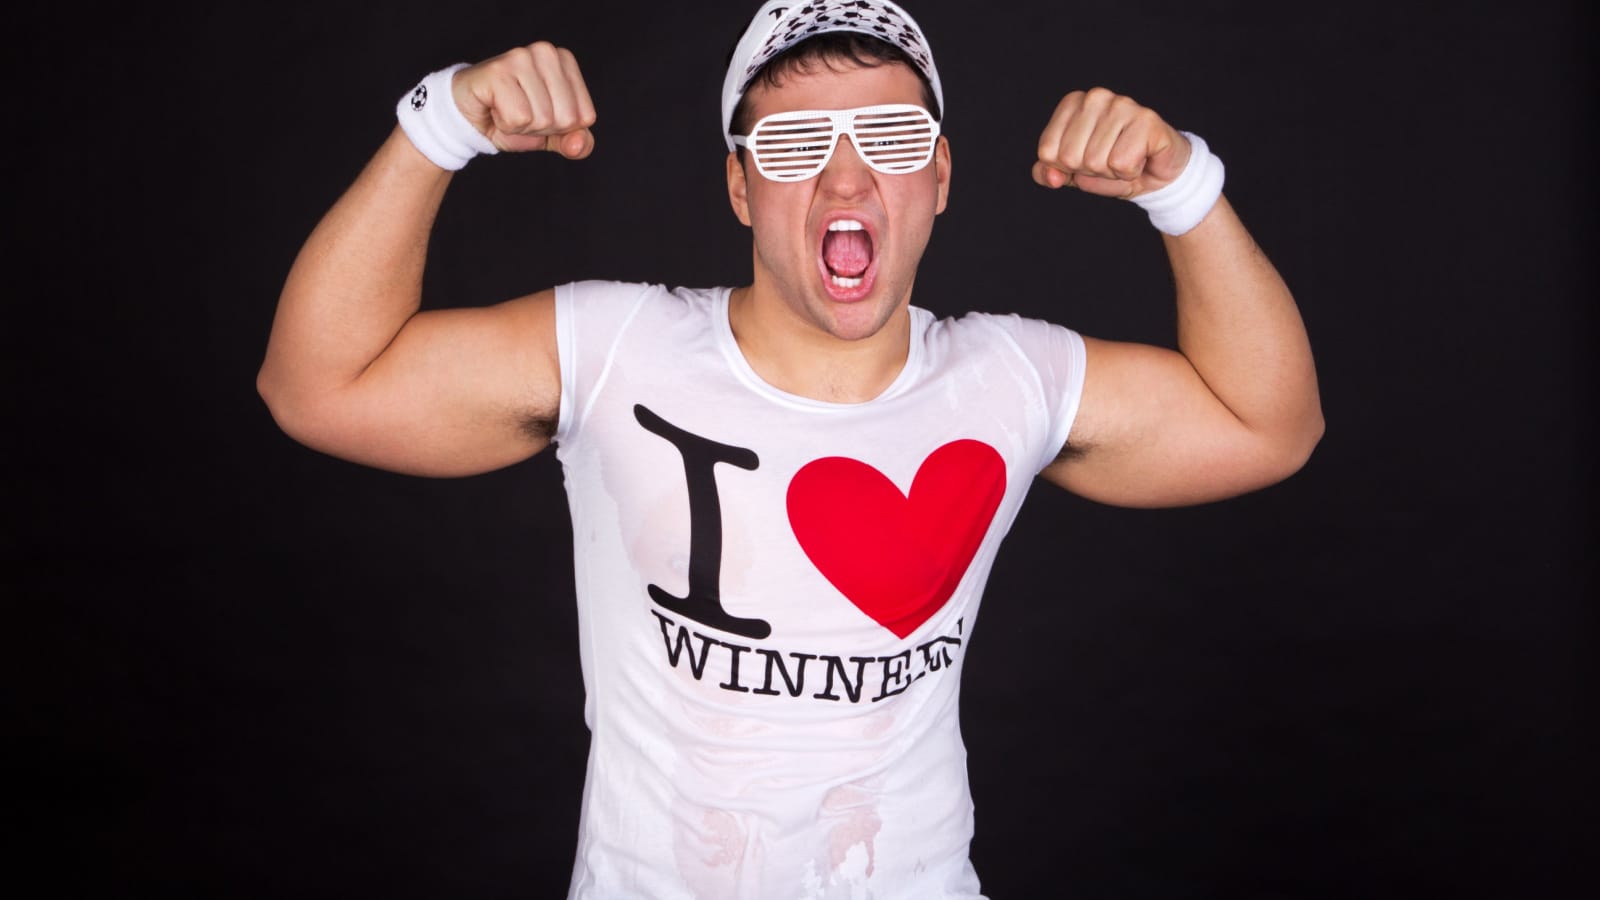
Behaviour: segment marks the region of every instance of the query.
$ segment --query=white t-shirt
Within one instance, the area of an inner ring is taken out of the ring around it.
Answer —
[[[1035,320],[979,313],[942,321],[913,306],[910,351],[903,372],[883,394],[863,404],[835,404],[784,393],[761,380],[745,361],[728,325],[728,289],[672,290],[654,285],[583,281],[556,290],[562,392],[556,438],[572,515],[586,720],[592,735],[571,898],[973,898],[980,890],[967,854],[974,823],[957,712],[960,673],[988,570],[1033,478],[1064,446],[1081,394],[1085,351],[1076,332]]]

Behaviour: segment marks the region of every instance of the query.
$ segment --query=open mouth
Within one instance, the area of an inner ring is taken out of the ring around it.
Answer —
[[[821,250],[821,263],[829,293],[837,299],[856,299],[870,290],[875,248],[872,237],[862,222],[850,219],[838,219],[829,224],[823,236]]]

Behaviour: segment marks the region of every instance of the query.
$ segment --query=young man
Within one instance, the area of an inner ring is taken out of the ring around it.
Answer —
[[[548,149],[578,159],[592,150],[595,112],[573,55],[543,42],[430,76],[399,105],[400,126],[311,236],[286,282],[259,385],[276,419],[297,440],[334,455],[397,471],[440,476],[478,473],[522,460],[556,441],[571,502],[590,756],[572,897],[976,897],[980,888],[967,856],[973,826],[957,712],[959,676],[987,571],[1034,475],[1101,502],[1146,506],[1197,503],[1263,487],[1297,470],[1323,428],[1308,341],[1288,291],[1221,196],[1221,165],[1200,143],[1127,98],[1102,90],[1068,93],[1041,132],[1035,180],[1141,203],[1164,233],[1177,288],[1179,351],[1091,340],[1045,322],[979,313],[944,322],[909,304],[919,261],[953,176],[948,141],[937,132],[943,93],[927,42],[907,13],[884,0],[795,4],[774,0],[759,10],[731,60],[723,96],[728,201],[753,234],[753,281],[742,288],[695,290],[596,282],[567,285],[488,308],[418,312],[427,236],[451,174],[475,153]]]

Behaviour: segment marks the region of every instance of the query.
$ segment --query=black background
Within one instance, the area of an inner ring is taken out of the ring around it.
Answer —
[[[969,652],[963,717],[977,811],[973,861],[993,897],[1571,897],[1592,853],[1592,365],[1595,230],[1589,16],[1572,3],[1304,5],[1183,0],[1101,6],[921,1],[910,7],[931,36],[946,88],[955,185],[919,277],[915,302],[943,315],[978,309],[1048,317],[1100,337],[1171,342],[1170,288],[1157,237],[1133,206],[1036,188],[1027,177],[1034,138],[1062,92],[1103,83],[1205,136],[1229,167],[1228,195],[1297,293],[1317,354],[1329,433],[1306,469],[1280,486],[1224,503],[1164,512],[1110,509],[1039,487],[1001,554]],[[439,219],[427,277],[429,305],[475,305],[590,276],[705,286],[749,277],[748,237],[726,209],[716,97],[726,53],[755,3],[251,3],[84,10],[60,5],[18,17],[7,103],[10,286],[6,306],[6,654],[14,825],[24,865],[49,858],[49,894],[178,897],[560,897],[570,871],[585,751],[565,499],[552,455],[478,478],[434,481],[381,473],[321,456],[283,437],[253,391],[277,292],[301,241],[393,125],[393,104],[424,72],[543,37],[575,50],[599,108],[597,151],[586,163],[505,155],[478,160],[457,178]]]

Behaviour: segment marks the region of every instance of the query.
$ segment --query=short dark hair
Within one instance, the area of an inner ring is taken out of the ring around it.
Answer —
[[[922,87],[923,103],[937,121],[942,115],[930,81],[903,50],[880,39],[856,32],[828,32],[804,40],[776,55],[763,66],[749,82],[749,88],[759,83],[775,89],[788,74],[813,72],[818,65],[832,68],[841,63],[852,66],[869,68],[896,63],[904,64],[917,76]],[[745,134],[752,123],[748,122],[749,93],[747,88],[733,111],[730,121],[730,134]]]

